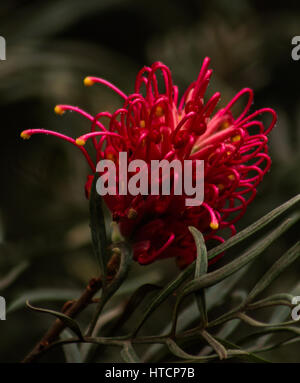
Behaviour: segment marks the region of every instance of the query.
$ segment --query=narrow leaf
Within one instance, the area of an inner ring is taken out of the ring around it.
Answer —
[[[205,330],[202,330],[201,332],[201,336],[203,337],[219,356],[220,360],[226,359],[227,357],[227,351],[225,347],[217,340],[210,334]]]
[[[126,278],[128,274],[130,267],[132,263],[132,250],[131,246],[124,242],[118,244],[118,248],[120,251],[121,255],[120,265],[117,273],[111,283],[106,286],[103,290],[101,298],[88,329],[87,335],[90,337],[96,324],[99,316],[108,300],[113,296],[122,284]]]
[[[141,286],[140,286],[132,295],[126,305],[122,314],[115,325],[114,328],[119,329],[130,317],[134,312],[138,306],[142,303],[146,296],[151,292],[162,289],[161,288],[161,287],[151,284],[145,284]]]
[[[131,343],[129,343],[129,342],[125,344],[121,351],[121,355],[125,362],[128,363],[139,363],[141,362],[134,349]]]
[[[189,227],[189,230],[193,236],[196,246],[197,251],[197,255],[195,269],[195,278],[198,278],[207,273],[208,265],[207,251],[204,239],[200,231],[193,227]],[[205,327],[208,321],[207,314],[205,295],[204,289],[200,291],[195,293],[196,300],[199,310],[201,317],[203,327]]]
[[[291,307],[292,306],[291,301],[292,303],[293,294],[280,293],[278,294],[274,294],[268,297],[252,303],[247,304],[247,310],[252,310],[269,307],[282,305]]]
[[[254,333],[248,335],[238,341],[239,344],[243,344],[248,342],[253,339],[259,338],[259,337],[267,335],[271,335],[278,332],[286,332],[291,333],[298,337],[299,335],[300,337],[300,328],[298,328],[294,326],[276,326],[276,325],[273,327],[268,327]]]
[[[274,343],[268,346],[266,346],[262,348],[257,350],[256,352],[263,352],[270,351],[277,348],[285,346],[296,343],[300,341],[300,335],[298,338],[297,336],[292,338],[291,338],[287,340],[282,340],[276,343]]]
[[[80,353],[79,349],[78,344],[74,343],[70,343],[68,344],[63,344],[62,348],[63,348],[64,353],[65,357],[67,363],[82,363],[81,353]],[[66,329],[61,333],[60,337],[62,340],[66,340],[70,338],[72,338],[72,336],[71,332],[67,329]]]
[[[51,301],[56,302],[63,302],[74,299],[74,297],[79,296],[82,292],[79,290],[51,288],[46,288],[44,289],[39,289],[38,291],[34,290],[30,290],[23,292],[21,296],[18,297],[10,303],[7,309],[7,313],[11,313],[19,309],[25,308],[26,300],[28,300],[35,303],[40,302]]]
[[[198,357],[187,353],[183,350],[170,338],[168,338],[165,343],[169,349],[172,354],[182,359],[191,359],[196,358]]]
[[[244,360],[246,360],[250,362],[261,363],[271,363],[271,362],[265,359],[258,356],[252,352],[251,352],[248,350],[243,350],[247,352],[243,355],[239,355],[238,357]],[[218,337],[215,338],[221,343],[228,348],[229,347],[233,349],[241,350],[241,348],[237,345],[233,343],[223,339],[221,339]]]
[[[186,284],[183,295],[186,295],[196,291],[204,287],[207,287],[217,283],[226,278],[237,271],[253,260],[258,256],[273,242],[281,235],[286,231],[300,218],[300,214],[298,214],[291,217],[286,220],[269,234],[266,237],[255,243],[244,253],[241,256],[215,271],[202,276],[196,280],[193,280]]]
[[[92,240],[94,251],[99,264],[102,278],[104,285],[106,282],[106,267],[108,259],[107,242],[104,213],[102,206],[102,200],[100,196],[96,190],[96,185],[99,175],[96,173],[93,180],[91,188],[90,199],[90,224]]]
[[[208,254],[208,258],[209,260],[213,258],[227,249],[233,246],[255,233],[274,220],[280,215],[296,204],[300,201],[300,193],[286,202],[265,215],[254,223],[244,229],[223,243],[210,250]]]
[[[186,352],[174,341],[170,338],[168,338],[165,342],[170,352],[175,356],[176,356],[181,359],[188,361],[207,362],[212,359],[218,358],[220,356],[217,354],[218,355],[200,356],[196,355],[192,355]],[[224,348],[222,345],[220,346]]]
[[[237,234],[226,241],[222,244],[215,247],[208,252],[208,259],[211,259],[222,252],[232,247],[251,235],[255,233],[275,219],[300,201],[300,194],[291,199],[280,206],[276,208],[246,228],[241,231]],[[152,312],[170,295],[187,279],[188,279],[193,272],[195,267],[195,263],[192,263],[182,272],[180,274],[176,279],[172,281],[155,297],[143,316],[138,323],[133,333],[136,334],[142,326]]]
[[[273,311],[269,321],[267,321],[275,326],[276,323],[279,323],[283,321],[290,315],[291,315],[291,311],[289,307],[283,306],[277,306]],[[290,300],[290,304],[292,301],[292,297],[300,295],[300,283],[298,283],[295,287],[290,293],[291,294],[286,294],[291,296]],[[268,334],[258,340],[259,347],[265,345],[267,341],[271,338],[273,334],[272,333],[268,333]],[[287,296],[287,300],[289,299]]]
[[[26,303],[27,307],[34,311],[35,311],[52,315],[56,317],[62,321],[65,325],[65,326],[69,328],[81,339],[83,338],[80,328],[78,324],[75,320],[64,314],[63,313],[52,310],[41,308],[35,307],[30,304],[27,300]]]
[[[208,266],[207,251],[205,243],[203,236],[200,231],[199,231],[194,227],[190,226],[189,229],[195,241],[197,251],[197,255],[195,269],[195,277],[197,278],[207,273]]]
[[[245,304],[247,304],[252,301],[252,300],[269,286],[282,272],[300,256],[300,242],[297,242],[294,246],[287,251],[283,256],[279,258],[265,274],[257,283],[248,295],[247,300],[246,298]]]
[[[251,326],[256,327],[272,327],[276,326],[277,327],[291,325],[295,323],[293,320],[285,322],[275,324],[271,323],[265,323],[254,319],[244,313],[240,313],[242,312],[239,313],[235,316]]]

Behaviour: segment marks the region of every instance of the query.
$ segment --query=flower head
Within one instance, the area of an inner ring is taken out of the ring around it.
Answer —
[[[106,80],[89,76],[84,81],[86,87],[98,83],[108,86],[124,100],[123,106],[113,113],[101,112],[93,116],[77,107],[66,105],[57,105],[54,111],[60,115],[69,110],[77,112],[89,120],[91,125],[90,132],[76,139],[55,132],[37,129],[23,131],[21,137],[27,138],[36,133],[44,133],[53,135],[70,142],[81,150],[89,163],[92,173],[88,178],[85,188],[88,198],[96,166],[83,146],[87,140],[92,139],[96,154],[96,163],[102,159],[111,159],[118,166],[118,152],[127,152],[128,160],[142,159],[148,164],[153,160],[204,160],[204,202],[199,206],[185,206],[185,196],[172,193],[168,196],[156,195],[107,195],[103,197],[112,214],[114,221],[118,222],[121,233],[132,241],[134,250],[134,258],[141,264],[147,264],[166,257],[175,257],[179,266],[183,267],[193,261],[196,256],[194,241],[188,229],[189,226],[194,226],[203,233],[205,240],[213,239],[223,243],[223,230],[228,228],[232,236],[236,231],[235,224],[243,215],[256,194],[256,188],[272,164],[268,152],[268,134],[276,123],[276,113],[271,108],[263,108],[249,114],[254,92],[248,88],[243,89],[222,109],[215,111],[221,93],[216,93],[206,101],[205,94],[213,71],[208,68],[210,60],[205,57],[198,78],[187,88],[180,100],[178,89],[173,83],[169,68],[160,62],[156,62],[151,66],[142,68],[136,78],[134,93],[127,95]],[[246,106],[238,116],[234,116],[232,108],[241,97],[247,97]],[[271,120],[267,128],[259,118],[263,114],[271,114]],[[110,127],[106,128],[102,122],[104,118],[108,119]]]

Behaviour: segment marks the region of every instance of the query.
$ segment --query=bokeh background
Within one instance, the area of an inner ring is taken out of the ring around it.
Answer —
[[[31,128],[52,129],[77,137],[89,128],[88,122],[77,115],[68,113],[62,117],[53,114],[53,107],[58,103],[78,105],[92,114],[106,110],[111,111],[121,106],[120,100],[105,87],[98,86],[84,88],[82,81],[86,75],[95,75],[110,80],[126,92],[132,92],[135,77],[141,66],[160,60],[171,68],[174,81],[183,90],[197,75],[204,56],[210,56],[214,73],[208,92],[221,91],[224,104],[238,91],[247,85],[255,90],[254,108],[266,106],[274,108],[278,113],[278,122],[270,137],[270,149],[273,165],[259,189],[258,195],[239,225],[243,228],[300,191],[300,62],[291,59],[291,37],[300,34],[300,7],[297,1],[265,3],[259,1],[183,0],[64,0],[26,1],[2,0],[0,7],[0,33],[7,41],[7,60],[0,62],[1,145],[0,154],[1,173],[0,208],[0,294],[5,297],[9,308],[6,321],[0,321],[0,362],[19,361],[52,322],[52,318],[25,310],[25,298],[38,305],[58,309],[64,300],[76,297],[91,278],[98,272],[91,246],[88,221],[88,203],[84,195],[84,185],[88,171],[86,163],[77,149],[52,137],[36,136],[25,142],[20,137],[21,130]],[[162,286],[179,272],[171,259],[146,267],[134,265],[128,282],[111,307],[107,308],[104,326],[109,327],[120,312],[120,307],[135,288],[146,282]],[[294,227],[257,261],[237,289],[248,288],[299,236],[299,228]],[[299,261],[275,283],[271,290],[289,292],[300,282]],[[166,303],[145,327],[145,332],[157,334],[160,324],[169,322],[172,301]],[[297,345],[271,354],[272,361],[300,361]],[[94,351],[92,361],[122,360],[116,350],[106,349],[100,356]],[[43,361],[64,361],[61,350],[54,350]],[[84,324],[88,317],[89,312],[81,317]],[[263,313],[261,318],[268,320],[268,313]],[[233,256],[242,250],[237,247]]]

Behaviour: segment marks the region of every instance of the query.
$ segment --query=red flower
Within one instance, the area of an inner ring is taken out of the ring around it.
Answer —
[[[190,84],[180,100],[178,98],[178,87],[173,85],[170,69],[158,61],[150,67],[144,67],[137,75],[134,92],[128,96],[106,80],[94,77],[87,77],[83,82],[88,86],[98,83],[108,86],[124,99],[123,107],[113,113],[103,112],[93,116],[76,107],[65,105],[58,105],[55,109],[56,113],[61,114],[68,110],[76,111],[91,121],[91,131],[76,140],[55,132],[38,129],[22,131],[21,136],[27,138],[36,133],[46,133],[65,139],[79,148],[86,158],[94,175],[96,167],[83,146],[88,139],[92,138],[96,153],[96,160],[107,159],[113,160],[118,168],[118,155],[120,151],[127,152],[128,160],[141,159],[148,164],[154,159],[204,160],[204,202],[199,206],[185,207],[185,195],[155,196],[108,195],[103,197],[112,213],[114,220],[118,222],[122,234],[133,242],[134,258],[141,264],[147,264],[166,257],[175,257],[179,266],[184,267],[195,259],[196,253],[193,239],[188,230],[188,226],[195,226],[203,233],[205,240],[211,239],[224,242],[222,230],[228,228],[232,236],[236,232],[234,224],[241,218],[256,195],[256,188],[272,164],[268,152],[268,134],[276,123],[276,114],[271,108],[264,108],[248,114],[253,98],[253,90],[244,87],[225,107],[214,113],[215,108],[220,98],[220,93],[215,93],[208,101],[203,100],[212,72],[208,67],[210,59],[205,58],[197,80]],[[234,117],[231,110],[234,105],[245,94],[248,98],[247,103],[240,116]],[[267,129],[257,117],[264,113],[270,113],[272,119]],[[86,185],[86,193],[88,198],[93,175],[89,175]],[[101,122],[101,118],[109,118],[109,130]],[[157,72],[162,74],[162,84]]]

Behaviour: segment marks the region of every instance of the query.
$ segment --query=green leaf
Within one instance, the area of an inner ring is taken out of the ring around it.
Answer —
[[[254,310],[267,307],[284,305],[285,306],[291,306],[291,302],[293,297],[293,295],[284,293],[278,293],[280,294],[275,294],[268,297],[252,303],[247,304],[247,310]]]
[[[227,299],[230,293],[237,284],[245,275],[249,270],[251,265],[250,263],[229,277],[230,278],[225,279],[217,284],[212,286],[206,290],[206,297],[208,311],[216,306],[222,306]]]
[[[280,323],[286,319],[290,314],[291,312],[290,307],[285,306],[281,305],[276,307],[275,308],[268,322],[272,324],[274,326],[276,326],[276,323]],[[300,283],[298,283],[294,289],[289,293],[291,294],[286,294],[286,298],[291,304],[292,298],[292,297],[300,295]],[[267,334],[262,337],[258,339],[258,345],[261,346],[265,345],[271,337],[272,338],[273,334],[272,332],[268,332]],[[252,304],[248,305],[251,307]]]
[[[206,298],[207,312],[216,306],[222,306],[225,300],[229,295],[231,291],[240,280],[248,271],[250,264],[248,264],[242,269],[237,272],[233,275],[217,284],[217,285],[212,286],[206,290]],[[189,328],[190,324],[194,321],[198,312],[198,307],[193,301],[189,306],[185,308],[178,314],[178,318],[177,331],[182,331],[187,328]],[[153,344],[148,347],[142,360],[148,361],[152,360],[163,346],[164,345],[158,344]],[[235,328],[241,322],[238,320],[232,320],[224,325],[224,334],[233,332]],[[171,330],[171,324],[169,323],[161,330],[161,334],[168,334]],[[217,334],[221,337],[226,337],[221,332]],[[235,326],[231,326],[232,322],[237,324]]]
[[[182,295],[184,296],[194,292],[204,287],[208,287],[221,281],[234,273],[256,258],[258,256],[273,242],[292,226],[296,222],[300,219],[300,214],[296,214],[286,220],[269,234],[259,241],[255,242],[250,248],[239,257],[222,267],[213,272],[207,274],[191,281],[187,283],[183,291]]]
[[[130,245],[125,242],[115,244],[115,248],[120,250],[120,254],[121,258],[119,269],[112,282],[104,289],[103,296],[107,297],[107,299],[111,297],[119,288],[127,277],[133,258],[132,249]]]
[[[56,317],[62,321],[65,325],[65,326],[69,328],[81,339],[83,338],[80,328],[78,324],[75,320],[64,314],[63,313],[52,310],[41,308],[35,307],[30,304],[27,300],[26,303],[27,307],[34,311],[35,311],[52,315]]]
[[[90,199],[90,224],[92,240],[94,251],[99,264],[103,283],[104,286],[106,283],[106,269],[108,258],[108,249],[106,231],[104,214],[102,206],[102,199],[96,190],[96,184],[99,176],[100,175],[96,173],[93,180],[91,188]]]
[[[267,335],[271,335],[278,332],[286,332],[294,334],[292,335],[300,336],[300,328],[298,328],[294,326],[276,326],[276,325],[272,327],[268,327],[261,330],[248,335],[238,341],[239,344],[243,344],[248,342],[251,340]]]
[[[197,291],[215,284],[223,280],[237,271],[253,260],[259,255],[276,239],[300,218],[300,214],[296,214],[285,221],[277,228],[264,238],[253,245],[244,253],[238,258],[213,272],[204,275],[187,283],[184,288],[178,296],[173,313],[173,332],[176,325],[176,320],[179,307],[184,297]],[[209,323],[210,328],[211,327],[224,322],[232,317],[235,313],[228,312],[219,318]]]
[[[134,349],[131,343],[130,342],[126,342],[121,351],[121,355],[123,359],[126,363],[139,363],[141,362]]]
[[[220,360],[226,359],[227,357],[227,351],[225,347],[216,339],[210,334],[205,330],[202,330],[201,332],[201,336],[203,337],[219,356]]]
[[[272,327],[276,326],[277,327],[290,325],[295,323],[295,321],[293,320],[285,322],[273,324],[271,323],[265,323],[254,319],[244,313],[240,312],[241,313],[237,313],[235,317],[240,319],[251,326],[256,327]]]
[[[272,266],[265,274],[257,283],[248,295],[244,304],[247,304],[252,301],[258,295],[266,289],[277,277],[289,266],[300,256],[300,240],[272,265]]]
[[[82,363],[82,359],[81,354],[79,350],[78,344],[74,343],[70,343],[68,344],[63,344],[62,348],[63,348],[64,353],[65,357],[67,363]],[[61,334],[60,336],[61,340],[68,340],[68,339],[72,338],[72,336],[71,332],[67,329],[65,329]]]
[[[122,314],[115,325],[114,328],[118,329],[123,326],[125,322],[126,322],[136,309],[143,301],[147,295],[151,292],[162,289],[161,288],[161,287],[151,284],[145,284],[141,286],[132,294],[132,295],[126,305]]]
[[[276,343],[274,343],[268,346],[266,346],[262,348],[257,350],[256,352],[263,352],[270,351],[277,348],[285,346],[292,344],[293,344],[300,341],[300,335],[298,338],[297,336],[287,340],[282,340]]]
[[[122,289],[120,289],[116,292],[116,296],[120,297],[122,300],[124,295],[128,296],[129,294],[133,294],[136,289],[141,285],[146,284],[150,284],[154,285],[158,284],[161,280],[161,275],[158,269],[153,271],[149,271],[145,274],[135,274],[130,277],[131,278],[126,279],[122,285]]]
[[[277,307],[275,308],[269,321],[271,323],[277,323],[282,321],[286,319],[289,314],[290,316],[290,308],[281,306],[282,307]],[[298,283],[292,290],[289,295],[293,296],[292,297],[300,295],[300,283]],[[291,304],[291,299],[290,302]]]
[[[222,244],[215,247],[208,252],[208,259],[211,259],[222,252],[232,247],[258,231],[265,226],[271,222],[290,208],[296,204],[300,201],[300,194],[291,199],[280,206],[276,208],[237,234],[226,241]],[[174,280],[169,283],[153,300],[138,323],[134,331],[134,334],[138,334],[137,333],[154,310],[170,295],[187,279],[188,279],[193,272],[195,267],[195,262],[190,265]]]
[[[167,339],[166,339],[165,343],[169,349],[172,354],[182,359],[189,359],[187,360],[198,357],[187,353],[183,350],[170,338],[169,338]]]
[[[97,307],[92,320],[89,326],[87,334],[90,337],[96,324],[99,316],[102,310],[107,302],[116,292],[122,284],[126,278],[128,274],[130,267],[132,263],[132,249],[130,245],[125,242],[122,243],[116,244],[115,243],[115,247],[119,249],[121,254],[120,253],[121,259],[119,269],[117,273],[111,283],[103,287],[102,295],[99,303]]]
[[[35,303],[40,302],[51,301],[56,302],[63,302],[74,299],[74,297],[78,296],[83,292],[79,290],[48,288],[43,289],[38,289],[38,291],[34,290],[30,290],[23,292],[21,296],[17,297],[14,301],[11,302],[7,308],[7,313],[11,313],[19,309],[25,308],[26,300],[28,300]]]
[[[107,324],[113,321],[122,314],[122,307],[120,304],[115,306],[112,309],[108,310],[99,317],[96,325],[93,331],[92,336],[93,337],[97,337],[102,330],[103,332],[103,327]],[[82,360],[82,362],[87,362],[91,356],[91,354],[95,351],[98,346],[98,345],[91,342],[91,343],[85,342],[87,343],[83,343],[79,346]]]
[[[193,227],[189,227],[189,230],[192,234],[195,241],[197,251],[197,255],[195,269],[195,278],[198,278],[207,273],[208,265],[207,251],[204,238],[201,233],[197,229]],[[199,310],[201,316],[202,326],[205,327],[208,321],[207,314],[206,302],[205,297],[205,293],[204,289],[199,292],[195,293],[196,300]]]
[[[294,197],[265,215],[257,221],[244,229],[223,243],[210,250],[208,254],[208,258],[209,260],[213,258],[217,255],[247,238],[258,231],[277,218],[277,217],[285,212],[300,201],[300,193]]]
[[[192,355],[186,352],[175,342],[170,338],[167,338],[165,342],[165,343],[172,354],[176,356],[181,359],[188,361],[203,362],[207,362],[212,359],[216,359],[216,358],[220,357],[219,354],[215,355],[203,356]],[[217,342],[220,347],[226,352],[226,356],[227,358],[227,353],[224,347]]]
[[[195,269],[195,278],[197,278],[207,273],[208,266],[207,251],[205,243],[203,236],[200,231],[199,231],[194,227],[190,226],[189,229],[195,241],[197,251],[197,255]]]
[[[242,359],[246,360],[250,362],[261,363],[271,363],[271,362],[265,359],[258,356],[252,352],[251,352],[248,350],[243,350],[247,352],[243,355],[237,356],[241,359]],[[234,349],[241,350],[241,348],[237,345],[233,343],[223,339],[221,339],[218,337],[216,337],[217,340],[225,346]]]
[[[180,276],[173,281],[168,284],[162,291],[162,292],[157,295],[150,304],[149,306],[142,317],[139,321],[134,331],[133,332],[134,335],[136,335],[148,317],[165,299],[176,290],[185,279],[186,278],[186,274],[181,272]],[[192,269],[189,270],[192,271]]]

